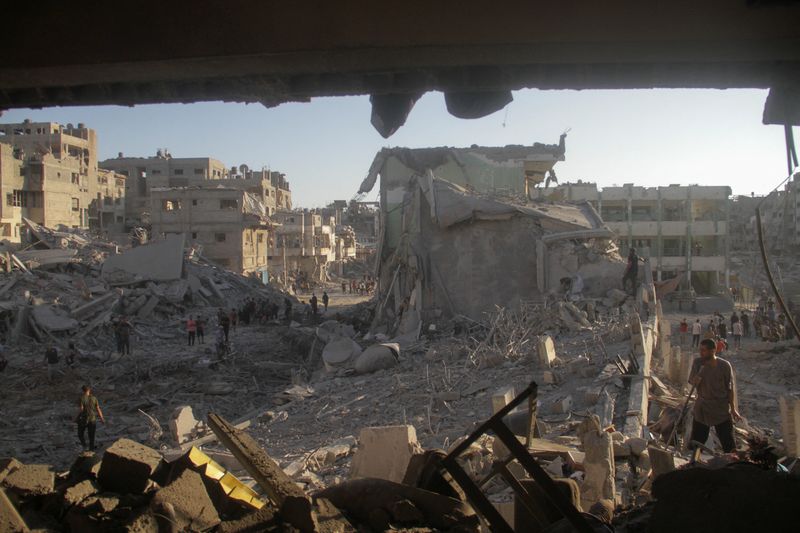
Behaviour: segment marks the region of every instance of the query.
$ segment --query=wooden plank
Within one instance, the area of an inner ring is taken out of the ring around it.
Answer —
[[[219,439],[264,490],[266,494],[276,505],[283,520],[305,533],[310,533],[318,530],[310,499],[258,444],[253,438],[243,431],[238,429],[218,415],[209,412],[208,419],[209,426]]]

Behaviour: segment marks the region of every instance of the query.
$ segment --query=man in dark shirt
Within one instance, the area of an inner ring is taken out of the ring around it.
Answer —
[[[117,322],[116,329],[116,334],[118,341],[118,352],[122,355],[131,354],[130,345],[130,337],[132,326],[125,316],[121,316]]]
[[[84,433],[88,430],[89,443],[88,450],[95,450],[95,440],[96,422],[99,415],[101,422],[105,424],[104,416],[100,408],[97,398],[92,395],[90,386],[84,385],[82,388],[83,393],[79,401],[79,412],[76,420],[78,425],[78,436],[82,446],[87,449]]]
[[[639,257],[637,256],[635,248],[631,248],[628,257],[628,261],[622,282],[624,290],[628,291],[628,283],[630,280],[632,287],[632,291],[635,292],[638,275],[638,269]]]
[[[59,361],[58,350],[51,344],[47,345],[44,359],[47,365],[47,370],[48,380],[51,382],[56,371],[56,366]]]
[[[735,452],[735,444],[733,422],[742,419],[736,408],[736,395],[735,376],[731,363],[716,356],[716,345],[713,339],[704,339],[700,344],[700,357],[693,361],[689,378],[689,382],[697,387],[697,399],[694,404],[691,440],[705,445],[711,427],[713,425],[725,453]]]

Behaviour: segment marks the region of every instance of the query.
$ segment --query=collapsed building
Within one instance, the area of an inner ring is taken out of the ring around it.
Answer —
[[[563,156],[563,136],[561,145],[522,147],[453,149],[449,148],[414,150],[405,149],[385,150],[378,154],[359,192],[371,191],[379,175],[382,220],[378,254],[379,302],[378,315],[384,312],[390,321],[404,314],[404,320],[413,324],[438,316],[464,315],[476,320],[496,306],[512,309],[543,302],[549,294],[561,291],[563,278],[568,278],[573,289],[582,296],[604,298],[609,290],[618,286],[623,266],[610,240],[614,235],[588,203],[579,204],[531,202],[526,199],[536,178],[543,178]]]
[[[337,238],[335,220],[331,217],[307,210],[298,210],[288,211],[282,210],[274,213],[272,217],[276,225],[275,233],[270,238],[268,253],[271,273],[277,278],[287,280],[292,273],[298,273],[301,278],[311,281],[324,281],[328,279],[328,269],[337,259]]]

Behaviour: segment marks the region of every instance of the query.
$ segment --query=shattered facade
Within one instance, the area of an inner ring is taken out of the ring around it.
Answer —
[[[239,170],[232,166],[229,174],[221,185],[232,188],[240,189],[257,196],[266,207],[268,215],[272,215],[279,210],[291,210],[292,204],[290,186],[285,174],[265,169],[258,171],[250,170],[244,164]]]
[[[313,280],[322,281],[327,280],[328,269],[337,259],[337,240],[335,219],[310,210],[295,210],[293,211],[277,211],[272,218],[275,223],[275,231],[269,242],[269,261],[271,274],[283,279],[285,273],[300,271]]]
[[[198,186],[209,180],[222,180],[227,174],[227,169],[222,162],[209,157],[195,158],[174,158],[165,150],[158,150],[156,156],[148,157],[125,157],[123,153],[119,153],[118,157],[105,160],[100,163],[102,168],[111,169],[126,177],[126,215],[129,224],[139,224],[147,222],[150,208],[150,192],[153,188]]]
[[[565,201],[586,201],[592,203],[609,227],[616,233],[621,254],[626,256],[629,248],[635,247],[639,255],[651,257],[656,281],[667,280],[686,273],[690,273],[692,286],[699,293],[715,292],[720,288],[729,286],[729,252],[730,186],[673,185],[662,187],[643,187],[627,184],[621,187],[605,187],[601,190],[593,183],[576,182],[559,185],[553,189],[536,189],[537,198]]]
[[[267,271],[267,247],[270,225],[265,206],[257,197],[241,190],[220,187],[216,188],[187,187],[183,188],[157,188],[150,190],[152,234],[160,236],[177,233],[185,235],[188,245],[200,250],[203,256],[217,264],[235,272],[245,274]]]
[[[96,132],[83,124],[63,126],[54,122],[32,122],[28,120],[21,123],[0,125],[0,187],[2,191],[2,238],[18,243],[22,217],[53,227],[60,225],[73,228],[111,229],[124,222],[125,177],[98,168]]]
[[[603,243],[613,235],[589,204],[562,204],[526,202],[520,194],[529,180],[526,176],[526,154],[540,154],[541,144],[526,150],[522,147],[484,148],[476,155],[473,149],[396,149],[379,153],[360,192],[367,192],[379,174],[383,232],[378,251],[381,308],[377,312],[398,321],[400,333],[409,333],[420,320],[420,314],[453,316],[461,314],[476,319],[497,307],[515,308],[543,301],[549,293],[558,291],[562,278],[580,276],[588,293],[604,296],[611,276],[616,281],[622,274],[619,258]],[[515,194],[504,197],[498,196],[500,182],[506,185],[516,184]],[[550,173],[558,155],[547,155],[546,171]],[[606,263],[607,252],[617,258]],[[473,192],[479,190],[494,192],[490,195]],[[458,184],[448,180],[456,173]],[[499,154],[508,154],[509,159],[501,159]]]

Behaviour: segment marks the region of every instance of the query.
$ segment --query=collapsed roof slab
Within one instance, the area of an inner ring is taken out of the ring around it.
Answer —
[[[110,276],[115,272],[123,272],[134,276],[138,276],[145,280],[158,281],[167,281],[180,279],[182,274],[184,259],[185,234],[168,234],[165,239],[131,249],[122,254],[109,257],[102,266],[101,274],[104,278]]]

